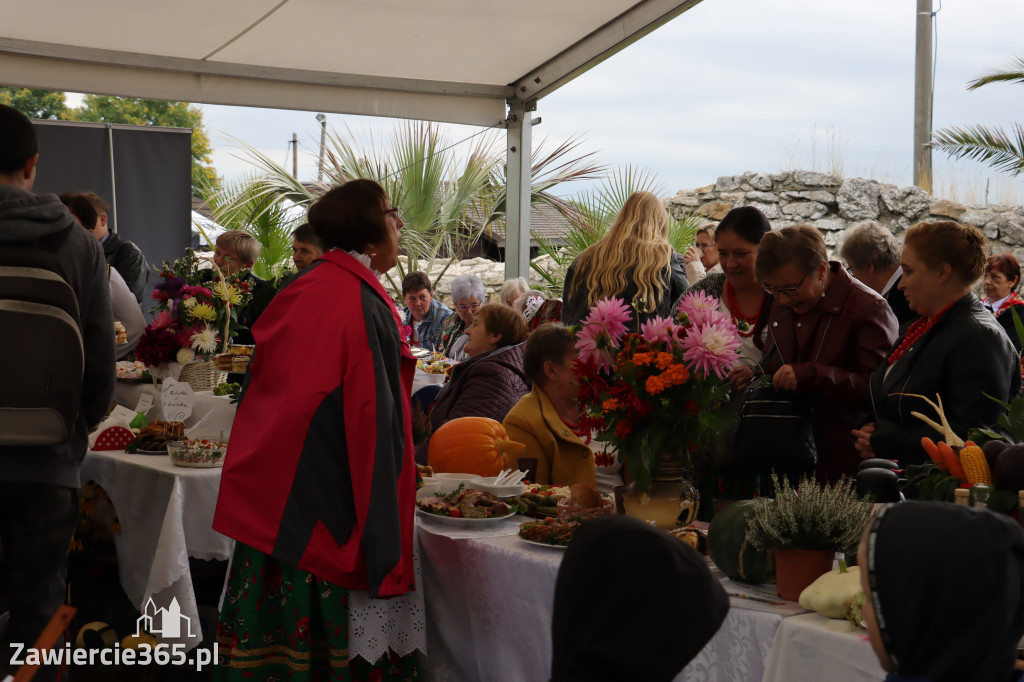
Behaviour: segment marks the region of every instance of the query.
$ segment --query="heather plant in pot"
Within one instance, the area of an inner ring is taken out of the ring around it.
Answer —
[[[758,549],[774,549],[778,593],[781,598],[796,601],[802,590],[821,575],[831,570],[836,552],[854,552],[869,519],[872,505],[869,497],[857,497],[854,480],[848,479],[823,485],[804,475],[795,489],[787,478],[780,479],[773,473],[774,498],[759,498],[754,501],[753,514],[748,516],[747,540]]]

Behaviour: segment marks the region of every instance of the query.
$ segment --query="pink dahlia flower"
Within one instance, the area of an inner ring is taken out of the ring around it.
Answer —
[[[659,341],[666,343],[669,350],[673,347],[673,342],[676,337],[676,325],[671,319],[660,317],[654,317],[643,324],[641,328],[641,333],[643,337],[647,342],[652,344]]]
[[[686,319],[692,325],[700,325],[708,322],[712,313],[719,312],[719,300],[706,294],[702,291],[695,291],[687,294],[681,299],[676,309],[677,315]]]
[[[691,327],[683,340],[684,360],[694,369],[708,377],[712,372],[722,380],[737,362],[740,343],[735,327],[730,324],[717,323],[717,324]]]

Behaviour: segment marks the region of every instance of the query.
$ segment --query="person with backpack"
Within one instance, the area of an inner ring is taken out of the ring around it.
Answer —
[[[55,194],[32,194],[39,157],[37,136],[31,121],[15,109],[0,104],[0,536],[4,557],[4,591],[8,597],[11,615],[2,647],[11,653],[9,642],[31,647],[66,596],[66,556],[79,516],[80,464],[85,455],[89,430],[102,420],[112,398],[115,380],[114,333],[105,259],[98,241],[76,222]],[[54,670],[41,670],[35,680],[54,679]]]

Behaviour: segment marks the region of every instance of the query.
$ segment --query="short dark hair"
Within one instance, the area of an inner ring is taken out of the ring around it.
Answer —
[[[429,278],[424,272],[414,271],[406,275],[402,282],[402,292],[403,298],[407,293],[420,291],[425,289],[430,292],[434,291]]]
[[[82,194],[66,192],[59,195],[60,201],[67,207],[69,212],[88,230],[93,230],[98,220],[98,214],[92,203]]]
[[[993,271],[999,272],[1006,276],[1009,282],[1016,280],[1017,284],[1020,284],[1021,272],[1021,267],[1016,257],[1010,253],[993,254],[988,257],[985,270],[986,273]]]
[[[323,252],[322,242],[313,229],[308,223],[304,223],[292,232],[292,237],[297,241],[314,245]]]
[[[9,175],[23,169],[30,158],[38,153],[38,138],[34,126],[28,117],[12,107],[0,103],[0,174]]]
[[[487,303],[479,308],[476,319],[482,323],[487,332],[494,334],[498,334],[502,337],[497,344],[498,348],[519,344],[527,337],[529,330],[525,317],[517,311],[503,304],[497,303]]]
[[[823,237],[817,229],[807,224],[800,224],[767,233],[760,243],[755,263],[756,276],[762,282],[775,271],[789,263],[795,265],[801,272],[808,273],[812,272],[828,259],[827,250]]]
[[[557,322],[550,322],[539,326],[529,334],[525,345],[523,366],[524,372],[532,385],[544,385],[544,364],[549,361],[560,363],[564,360],[566,356],[573,352],[575,340],[571,330],[561,323]]]
[[[375,181],[364,179],[356,179],[331,189],[311,206],[308,213],[308,221],[326,249],[335,248],[345,251],[362,251],[368,244],[389,242],[393,238],[384,213],[384,207],[387,197],[384,189]]]
[[[754,206],[743,206],[731,209],[719,223],[714,233],[716,241],[721,233],[732,232],[741,237],[744,241],[754,244],[759,244],[763,236],[771,231],[771,224],[763,213]]]
[[[111,210],[111,206],[102,198],[94,192],[88,192],[81,195],[92,204],[97,214],[106,214]]]

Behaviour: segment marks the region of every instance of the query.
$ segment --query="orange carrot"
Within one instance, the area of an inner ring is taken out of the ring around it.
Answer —
[[[921,444],[924,449],[933,462],[941,468],[946,468],[945,462],[938,452],[936,444],[929,437],[921,437]]]
[[[948,444],[943,441],[941,441],[936,444],[939,454],[946,463],[946,467],[951,475],[965,481],[967,480],[966,474],[956,454]]]

